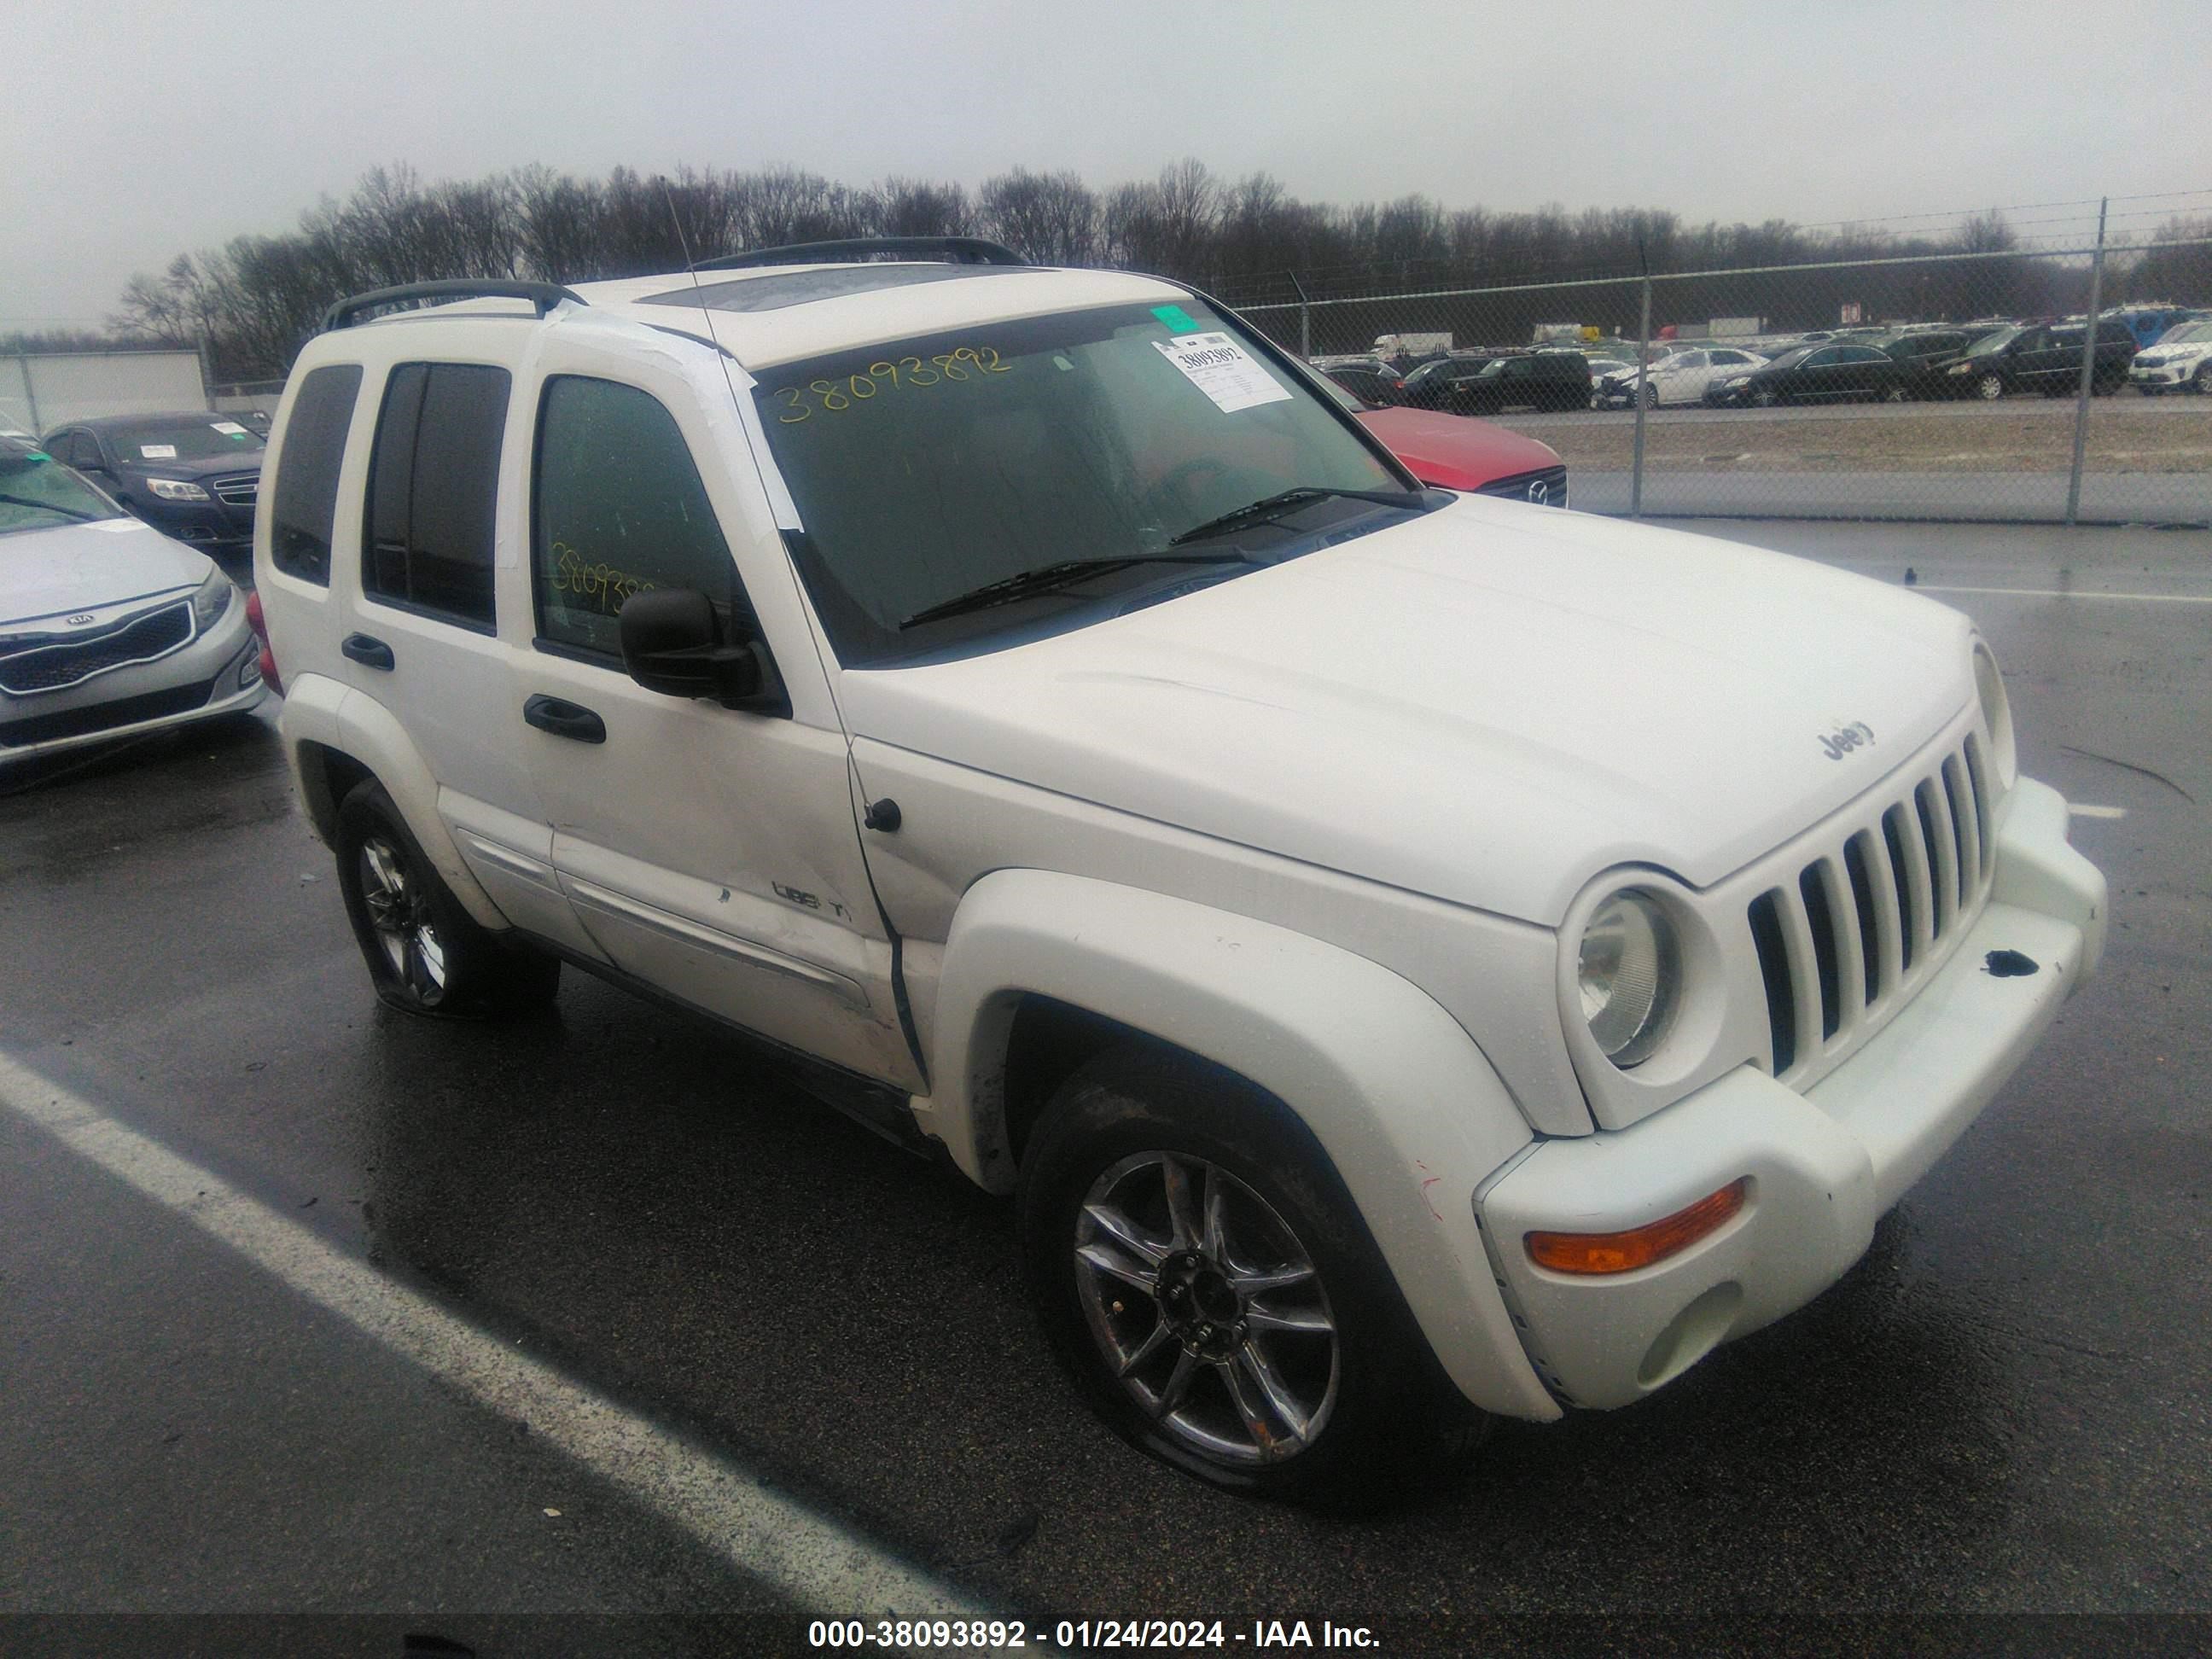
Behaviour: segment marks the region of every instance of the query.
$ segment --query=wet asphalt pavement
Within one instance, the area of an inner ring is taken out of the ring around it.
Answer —
[[[1668,1615],[2212,1612],[2212,1278],[2205,1250],[2212,1141],[2212,545],[2206,533],[1738,524],[1720,532],[1928,586],[2056,590],[2075,598],[1936,592],[1976,617],[2007,668],[2027,771],[2118,816],[2076,817],[2074,838],[2111,879],[2115,923],[2103,969],[1977,1125],[1882,1225],[1869,1256],[1825,1297],[1628,1411],[1498,1428],[1473,1480],[1418,1511],[1376,1521],[1329,1518],[1223,1498],[1131,1452],[1087,1415],[1053,1368],[1021,1303],[1010,1212],[816,1103],[745,1042],[570,972],[554,1015],[497,1029],[409,1020],[372,999],[322,849],[292,809],[272,715],[149,742],[94,764],[0,783],[0,1052],[614,1402],[746,1468],[1033,1630],[1065,1617],[1293,1619],[1370,1626],[1391,1652],[1460,1650],[1501,1614]],[[0,1611],[390,1613],[494,1651],[679,1648],[689,1626],[574,1624],[584,1614],[727,1614],[756,1650],[804,1650],[809,1615],[865,1610],[790,1605],[515,1423],[435,1381],[13,1115],[0,1111]],[[396,1651],[398,1624],[358,1629],[364,1651]]]

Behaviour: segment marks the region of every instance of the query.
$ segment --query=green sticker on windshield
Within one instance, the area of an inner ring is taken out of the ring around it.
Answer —
[[[52,458],[50,454],[42,451],[33,450],[27,453],[27,459],[36,461],[51,461]]]
[[[1198,331],[1201,325],[1178,306],[1170,305],[1152,308],[1152,314],[1173,333],[1179,334]]]

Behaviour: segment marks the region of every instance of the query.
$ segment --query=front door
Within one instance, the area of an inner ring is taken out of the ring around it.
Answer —
[[[617,966],[681,1000],[787,1045],[905,1089],[922,1085],[892,994],[892,949],[860,855],[844,732],[830,725],[647,691],[627,676],[620,657],[617,612],[630,593],[657,587],[703,591],[728,625],[758,626],[703,471],[713,472],[711,439],[700,423],[689,438],[675,413],[698,423],[689,381],[626,361],[599,373],[547,371],[537,387],[535,459],[529,487],[529,572],[537,635],[532,650],[517,654],[509,699],[553,832],[553,860],[584,927]],[[809,639],[772,642],[793,672],[817,669]]]

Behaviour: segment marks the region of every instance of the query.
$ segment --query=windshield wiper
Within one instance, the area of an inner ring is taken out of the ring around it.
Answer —
[[[904,618],[897,626],[902,630],[927,622],[1011,603],[1104,574],[1147,563],[1163,562],[1188,563],[1244,560],[1244,554],[1224,552],[1176,554],[1158,552],[1107,558],[1064,561],[1012,575],[927,607]]]
[[[51,512],[79,521],[96,521],[101,515],[88,513],[52,503],[21,497],[10,494],[0,493],[0,502]]]
[[[1309,502],[1331,497],[1364,501],[1410,511],[1427,511],[1427,502],[1420,492],[1380,491],[1327,486],[1306,485],[1291,488],[1206,520],[1170,539],[1170,546],[1179,546],[1200,538],[1224,533],[1250,523],[1261,522]]]

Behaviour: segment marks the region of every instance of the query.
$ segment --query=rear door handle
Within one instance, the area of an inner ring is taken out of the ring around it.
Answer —
[[[531,696],[524,705],[524,717],[527,724],[552,734],[589,744],[604,744],[607,735],[602,717],[588,708],[559,698],[540,694]]]
[[[343,654],[350,659],[375,669],[389,672],[395,668],[395,659],[391,647],[383,641],[362,633],[356,633],[345,637],[341,647]]]

